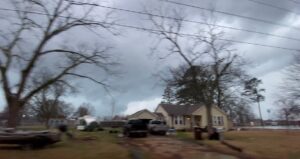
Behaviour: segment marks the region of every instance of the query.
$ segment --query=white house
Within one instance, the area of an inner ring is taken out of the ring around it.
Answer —
[[[203,127],[207,126],[207,113],[206,109],[204,105],[183,105],[163,104],[159,104],[156,109],[154,113],[159,113],[163,115],[165,121],[166,121],[167,125],[176,129],[191,129],[195,126]],[[227,130],[228,130],[231,124],[227,116],[222,110],[215,106],[213,106],[212,109],[213,122],[213,126],[217,128],[223,128]]]

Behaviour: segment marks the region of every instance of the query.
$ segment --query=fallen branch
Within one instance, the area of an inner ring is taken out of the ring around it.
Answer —
[[[222,144],[232,149],[233,150],[240,152],[244,151],[243,150],[243,149],[229,143],[224,141],[221,141],[221,145]]]

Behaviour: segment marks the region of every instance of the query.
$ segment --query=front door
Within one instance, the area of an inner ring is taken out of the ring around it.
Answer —
[[[198,116],[194,116],[194,122],[195,122],[194,126],[201,127],[201,116],[197,115]]]

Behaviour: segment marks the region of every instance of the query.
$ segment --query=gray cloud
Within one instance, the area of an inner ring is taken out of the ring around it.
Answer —
[[[113,36],[104,30],[93,30],[104,36],[100,37],[85,28],[78,28],[65,35],[62,39],[57,39],[56,44],[62,43],[66,41],[76,44],[78,42],[107,44],[115,47],[110,52],[120,60],[121,64],[118,69],[123,73],[118,76],[107,76],[95,68],[81,68],[80,71],[90,73],[98,79],[106,79],[109,84],[113,86],[112,93],[116,101],[116,113],[121,113],[126,110],[128,104],[133,102],[142,104],[145,101],[157,100],[163,94],[163,86],[157,84],[159,80],[152,75],[166,68],[166,66],[175,66],[183,61],[178,57],[173,56],[166,60],[159,60],[154,56],[149,56],[150,52],[150,47],[155,43],[155,37],[147,33],[132,29],[120,28],[121,36]],[[238,53],[247,59],[253,62],[249,70],[254,76],[264,79],[264,86],[267,90],[267,100],[263,105],[264,111],[269,108],[273,107],[272,103],[274,99],[271,92],[276,91],[276,87],[283,76],[279,72],[290,64],[291,59],[293,52],[277,49],[241,44],[235,44],[233,47],[238,49]],[[292,25],[298,21],[300,25],[300,16],[253,3],[246,0],[202,0],[178,1],[179,2],[192,4],[205,7],[215,6],[215,9],[245,16],[254,17],[288,25]],[[85,80],[74,81],[80,92],[76,95],[71,95],[65,98],[77,106],[83,102],[89,102],[95,105],[98,115],[106,115],[111,113],[111,98],[104,90],[101,86]],[[296,30],[240,18],[218,14],[214,14],[218,20],[219,24],[264,32],[292,37],[300,37],[300,32]],[[143,7],[152,8],[166,7],[171,8],[176,8],[184,11],[188,19],[200,21],[203,20],[203,11],[164,3],[165,2],[154,0],[113,0],[102,4],[122,8],[143,11]],[[225,29],[226,35],[225,37],[243,41],[293,48],[298,48],[299,42],[256,34],[253,34]],[[146,27],[151,27],[144,16],[123,12],[116,11],[113,15],[118,18],[118,23]],[[266,0],[265,2],[299,12],[298,6],[288,1]],[[183,31],[189,33],[196,30],[188,29],[189,28],[197,28],[202,26],[192,24],[188,24],[189,26]],[[161,56],[166,53],[166,44],[162,44],[159,51]],[[54,59],[46,59],[49,63],[53,63]],[[1,10],[0,14],[4,13]],[[276,78],[278,80],[272,81]]]

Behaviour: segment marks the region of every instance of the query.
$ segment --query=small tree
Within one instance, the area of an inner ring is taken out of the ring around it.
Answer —
[[[52,118],[64,118],[68,116],[73,112],[73,108],[70,104],[60,100],[60,98],[70,91],[68,86],[65,85],[60,83],[57,83],[45,88],[40,92],[34,96],[26,106],[29,110],[31,112],[36,116],[38,120],[44,122],[46,127],[49,128],[49,120]],[[41,79],[47,80],[48,77],[49,79],[49,74],[45,74],[43,75],[42,75]]]
[[[77,109],[75,113],[74,112],[74,116],[81,117],[87,115],[92,115],[95,110],[95,108],[89,103],[82,103]]]
[[[36,101],[36,102],[32,108],[33,112],[39,121],[46,123],[45,124],[46,128],[49,128],[49,120],[52,118],[65,118],[72,114],[73,110],[74,110],[71,104],[64,102],[65,101],[47,99],[43,99],[40,101]]]
[[[252,78],[252,79],[246,81],[244,87],[244,91],[243,95],[248,97],[251,101],[256,102],[258,105],[259,113],[261,121],[261,125],[264,126],[261,110],[260,103],[261,102],[265,100],[265,97],[260,93],[265,92],[265,89],[261,88],[259,88],[259,85],[262,84],[262,81],[256,78]]]
[[[275,102],[278,107],[279,105],[279,115],[285,119],[286,121],[286,125],[289,125],[289,122],[292,117],[300,117],[300,105],[295,101],[288,98],[286,98],[282,97],[282,98]]]

